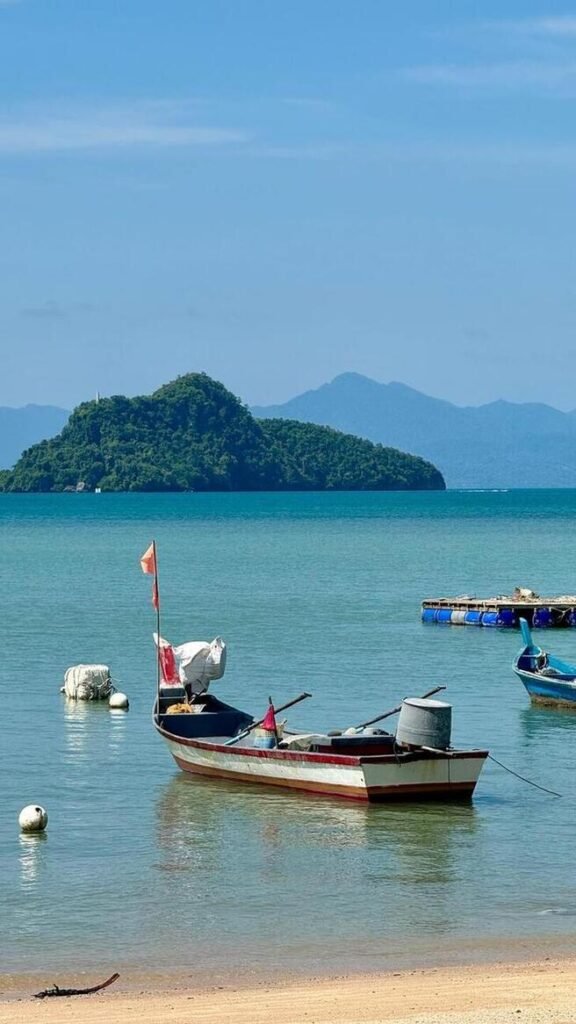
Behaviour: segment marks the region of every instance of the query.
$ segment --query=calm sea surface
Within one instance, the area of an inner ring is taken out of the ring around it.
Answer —
[[[509,667],[520,640],[516,632],[421,625],[418,614],[421,597],[441,594],[509,592],[517,584],[554,594],[576,592],[576,491],[506,493],[0,496],[0,562],[2,609],[0,772],[0,970],[14,971],[128,964],[152,968],[306,970],[385,967],[452,950],[453,956],[503,940],[523,944],[537,956],[552,943],[573,951],[576,931],[576,713],[533,708]],[[559,800],[529,787],[489,762],[470,806],[358,806],[339,801],[183,777],[150,724],[155,676],[150,578],[142,576],[137,560],[154,537],[158,543],[164,635],[174,643],[223,635],[229,645],[228,671],[215,692],[255,713],[264,712],[269,694],[280,704],[307,688],[314,697],[296,709],[289,723],[306,729],[347,727],[439,684],[448,684],[455,743],[484,746],[517,772],[565,795]],[[112,713],[105,707],[66,703],[59,690],[65,668],[78,662],[106,662],[131,701],[129,713]],[[30,801],[45,804],[51,820],[45,837],[20,837],[17,814]],[[548,632],[546,642],[576,661],[576,630]]]

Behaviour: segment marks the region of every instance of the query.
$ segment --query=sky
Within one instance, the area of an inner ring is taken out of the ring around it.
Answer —
[[[576,5],[505,0],[152,0],[0,0],[0,405],[52,404],[70,408],[96,394],[146,394],[180,374],[205,370],[250,404],[278,403],[352,370],[385,382],[395,380],[461,405],[495,400],[542,401],[563,409],[576,408]]]

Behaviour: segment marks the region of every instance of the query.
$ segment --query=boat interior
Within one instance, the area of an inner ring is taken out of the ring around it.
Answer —
[[[175,737],[224,744],[254,724],[252,716],[221,701],[209,693],[194,698],[185,711],[185,692],[180,688],[174,688],[170,695],[161,692],[158,709],[155,714],[156,721],[161,728]],[[394,753],[395,737],[382,730],[372,728],[351,734],[343,733],[337,730],[331,733],[315,733],[293,732],[279,727],[280,737],[279,750],[359,756],[375,756]],[[259,746],[254,729],[235,744],[236,749],[253,749]]]
[[[517,668],[522,671],[568,682],[576,682],[576,667],[537,647],[525,648],[517,659]]]

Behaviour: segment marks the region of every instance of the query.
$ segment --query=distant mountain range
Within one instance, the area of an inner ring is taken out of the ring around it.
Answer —
[[[251,408],[256,417],[295,419],[329,426],[424,457],[440,469],[449,488],[471,488],[576,487],[576,412],[564,413],[547,405],[534,403],[516,404],[501,400],[478,407],[460,407],[446,401],[430,397],[401,383],[382,384],[356,373],[345,373],[317,389],[306,392],[281,405]]]
[[[240,491],[343,490],[399,490],[446,489],[442,475],[428,461],[319,425],[281,419],[255,420],[244,404],[221,384],[202,373],[191,373],[176,379],[147,396],[102,398],[76,407],[59,436],[29,447],[12,470],[0,472],[0,490],[13,492],[116,491]]]
[[[256,417],[287,418],[329,426],[424,457],[440,469],[449,487],[494,488],[536,487],[576,487],[576,412],[564,413],[547,405],[534,403],[521,404],[499,401],[477,407],[462,407],[426,395],[401,383],[382,384],[356,373],[345,373],[317,389],[309,391],[281,405],[255,407],[251,410]],[[28,405],[22,408],[0,408],[0,469],[11,468],[25,449],[60,432],[71,414],[66,410],[50,406]]]
[[[30,404],[20,408],[0,407],[0,469],[10,469],[19,458],[23,451],[42,440],[52,437],[60,432],[70,416],[69,411],[56,407]]]

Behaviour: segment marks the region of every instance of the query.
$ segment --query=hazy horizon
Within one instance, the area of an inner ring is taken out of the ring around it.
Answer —
[[[250,403],[245,400],[244,396],[236,394],[226,381],[220,378],[215,378],[247,405],[252,408],[261,408],[282,405],[310,391],[316,391],[326,385],[332,384],[338,377],[347,376],[358,376],[383,386],[396,385],[413,390],[427,397],[440,401],[445,401],[459,408],[476,408],[486,405],[502,402],[513,404],[519,404],[546,405],[560,412],[569,413],[576,410],[576,398],[574,406],[564,409],[549,402],[544,402],[536,400],[520,402],[500,397],[485,402],[471,403],[449,399],[444,396],[423,391],[404,381],[393,380],[381,381],[353,370],[345,370],[330,379],[324,380],[320,384],[306,388],[301,392],[291,395],[286,399],[278,402]],[[3,402],[0,408],[15,410],[24,409],[29,406],[44,408],[52,407],[71,412],[74,408],[83,403],[94,399],[98,396],[94,395],[81,398],[71,406],[57,406],[49,402],[25,402],[19,406]],[[124,394],[128,397],[134,397],[141,392],[128,393],[116,391],[112,391],[109,395],[99,393],[98,397],[103,398]],[[147,393],[151,393],[170,381],[165,380],[160,382]],[[190,373],[206,372],[191,370]]]

